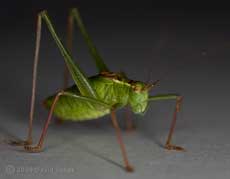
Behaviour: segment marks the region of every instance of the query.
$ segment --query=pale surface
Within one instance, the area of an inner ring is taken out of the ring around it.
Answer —
[[[218,124],[211,122],[207,125],[196,123],[192,124],[193,118],[189,117],[185,120],[188,122],[183,128],[179,128],[176,133],[174,142],[185,147],[188,151],[184,153],[176,152],[169,152],[165,150],[159,145],[165,141],[166,131],[160,132],[156,135],[148,136],[143,132],[134,132],[130,134],[124,134],[124,138],[130,161],[135,168],[135,172],[131,174],[124,171],[121,166],[122,163],[120,151],[116,142],[113,130],[109,124],[96,128],[95,123],[86,125],[67,123],[62,126],[57,126],[53,125],[49,130],[49,134],[47,138],[44,152],[37,154],[30,154],[26,153],[19,147],[14,147],[6,145],[3,141],[9,137],[8,133],[18,135],[24,133],[25,125],[12,120],[12,117],[6,115],[0,119],[4,119],[4,124],[1,129],[1,162],[0,166],[1,170],[1,174],[10,178],[22,178],[32,176],[37,179],[44,175],[47,178],[63,178],[64,176],[68,178],[130,178],[152,178],[151,176],[158,178],[203,178],[228,178],[229,174],[230,158],[230,145],[228,142],[229,131],[227,125]],[[40,133],[36,125],[35,130],[36,137]],[[148,115],[149,120],[144,119],[145,123],[150,123],[150,115]],[[11,126],[11,130],[6,132],[6,126]],[[5,123],[6,119],[10,122]],[[181,121],[179,123],[186,123]]]

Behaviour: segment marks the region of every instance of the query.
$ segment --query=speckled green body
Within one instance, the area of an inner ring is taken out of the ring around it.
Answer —
[[[99,75],[88,78],[91,85],[94,90],[95,90],[99,100],[100,101],[108,105],[108,106],[99,105],[95,103],[77,99],[70,96],[61,96],[55,106],[54,115],[61,118],[65,120],[75,120],[77,121],[94,119],[98,118],[110,113],[111,108],[115,106],[116,108],[120,108],[125,106],[130,105],[134,113],[139,113],[144,112],[147,106],[148,92],[140,93],[134,92],[133,87],[128,79],[124,78],[119,78],[121,79],[106,77],[99,74]],[[47,98],[44,103],[46,108],[50,108],[55,96],[54,95]],[[80,95],[79,91],[76,85],[74,85],[64,91],[66,91],[75,94]],[[142,86],[145,84],[140,82],[135,82]]]

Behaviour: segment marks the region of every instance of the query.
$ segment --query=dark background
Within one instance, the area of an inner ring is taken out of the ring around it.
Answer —
[[[3,163],[17,164],[15,156],[21,156],[23,161],[31,156],[6,145],[3,141],[14,136],[24,138],[26,134],[31,88],[33,59],[35,44],[35,21],[37,13],[45,8],[52,19],[57,31],[64,43],[66,36],[66,21],[69,7],[78,7],[83,19],[90,34],[108,66],[114,71],[123,70],[133,79],[145,81],[149,79],[153,81],[160,79],[162,83],[150,94],[175,92],[184,95],[184,101],[182,111],[179,116],[175,138],[175,143],[181,144],[187,148],[188,152],[184,154],[173,153],[169,155],[164,153],[162,147],[166,138],[174,106],[174,101],[153,103],[144,117],[133,116],[138,129],[131,138],[125,135],[132,160],[137,169],[136,177],[147,177],[154,175],[161,177],[213,178],[218,177],[226,178],[229,174],[228,170],[230,165],[229,122],[229,95],[230,87],[229,83],[230,35],[230,14],[227,5],[218,3],[194,2],[179,3],[175,2],[133,1],[118,1],[114,2],[106,1],[66,1],[57,2],[41,1],[37,2],[19,1],[14,2],[10,1],[1,4],[0,13],[1,26],[0,31],[0,110],[1,116],[2,156],[12,156],[3,158]],[[47,167],[58,161],[49,156],[53,151],[58,155],[62,154],[64,148],[59,148],[60,143],[65,143],[70,151],[69,157],[64,155],[59,161],[60,167],[64,165],[71,166],[76,163],[71,159],[84,161],[85,160],[74,155],[76,150],[81,153],[84,149],[76,149],[77,143],[71,136],[86,135],[93,145],[88,148],[97,152],[105,150],[101,158],[107,157],[111,154],[102,147],[111,140],[111,147],[116,146],[112,139],[113,129],[106,131],[110,128],[108,116],[101,119],[101,127],[95,128],[93,120],[89,127],[81,129],[82,124],[67,123],[62,126],[52,125],[49,139],[46,144],[48,153],[40,154],[42,159],[47,154],[50,158]],[[43,123],[47,113],[40,105],[42,99],[56,91],[62,86],[63,60],[46,27],[43,25],[39,67],[35,130],[34,137],[38,138]],[[74,54],[75,60],[89,76],[97,72],[95,66],[77,28],[74,39]],[[89,166],[94,170],[104,170],[104,174],[98,173],[97,177],[108,176],[112,177],[121,168],[109,164],[109,170],[105,170],[107,163],[105,159],[100,165]],[[78,163],[76,174],[84,177],[86,173],[78,170],[86,171],[87,167]],[[120,163],[120,153],[117,152],[117,157],[111,157],[113,162]],[[36,158],[31,165],[43,165],[42,161]],[[124,110],[117,113],[122,125]],[[102,161],[90,157],[86,160],[93,163]],[[97,137],[101,137],[100,142],[96,144]],[[81,143],[88,144],[83,138]],[[124,173],[120,172],[119,176],[123,177]],[[86,175],[91,177],[92,171]],[[152,163],[146,166],[147,161]],[[105,133],[99,133],[100,129]],[[93,148],[94,144],[99,148]],[[80,129],[80,134],[76,129]],[[59,133],[60,129],[64,133]],[[65,160],[64,164],[61,160]]]
[[[21,114],[25,115],[27,111],[31,84],[35,37],[35,21],[37,13],[47,8],[59,35],[64,43],[66,36],[66,20],[69,8],[77,6],[80,11],[89,32],[105,60],[113,71],[125,70],[132,78],[145,81],[150,78],[153,81],[160,78],[162,85],[168,85],[171,87],[162,86],[163,90],[177,90],[176,83],[183,88],[178,91],[182,93],[184,88],[195,95],[210,99],[219,95],[220,89],[228,92],[228,86],[225,81],[228,73],[228,64],[229,23],[229,12],[227,8],[224,4],[207,4],[203,2],[195,3],[162,2],[144,1],[140,2],[130,1],[119,1],[113,2],[99,1],[95,2],[87,1],[67,1],[63,2],[39,1],[30,1],[14,2],[10,1],[7,3],[2,4],[0,13],[1,23],[0,35],[1,39],[1,86],[2,104],[4,110],[17,110]],[[62,85],[62,71],[63,61],[52,39],[45,26],[43,26],[42,38],[39,73],[39,83],[47,87],[38,90],[38,94],[47,94]],[[87,49],[82,39],[76,29],[75,40],[75,48],[74,55],[88,76],[96,73],[95,67],[88,54]],[[174,81],[179,79],[168,79],[173,76],[179,76],[183,81]],[[11,106],[13,102],[18,104],[17,109]],[[207,86],[208,81],[210,86]],[[20,105],[22,103],[26,105]]]

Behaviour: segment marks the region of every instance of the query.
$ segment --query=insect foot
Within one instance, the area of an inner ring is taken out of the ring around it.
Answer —
[[[33,153],[41,152],[41,146],[40,145],[34,146],[25,145],[24,148],[26,151]]]
[[[135,169],[131,166],[129,165],[125,167],[126,171],[129,172],[133,172],[134,170]]]
[[[166,144],[165,147],[167,150],[173,150],[185,152],[186,150],[182,147],[170,144]]]

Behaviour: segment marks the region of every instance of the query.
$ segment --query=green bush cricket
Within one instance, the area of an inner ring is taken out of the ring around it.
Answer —
[[[68,35],[67,47],[66,49],[56,33],[55,29],[46,11],[43,11],[38,14],[37,20],[36,43],[33,71],[32,93],[28,134],[27,140],[12,143],[19,145],[24,145],[25,150],[29,152],[40,152],[42,149],[49,124],[53,114],[63,120],[83,121],[96,119],[110,113],[112,122],[115,129],[118,142],[120,147],[124,162],[124,168],[129,172],[133,171],[133,167],[130,165],[122,138],[119,125],[117,121],[115,112],[117,109],[129,106],[132,111],[136,114],[141,114],[145,112],[150,101],[167,100],[176,100],[176,105],[170,129],[166,143],[165,148],[169,150],[185,151],[182,147],[170,144],[176,123],[176,117],[181,105],[182,100],[182,96],[177,94],[161,94],[153,96],[149,95],[150,90],[158,84],[159,80],[151,84],[149,84],[139,81],[131,80],[123,73],[111,72],[102,59],[87,32],[79,14],[78,10],[75,8],[70,11],[68,18]],[[65,74],[65,88],[57,93],[49,97],[44,100],[44,106],[50,111],[41,134],[39,142],[36,146],[32,146],[32,124],[34,113],[37,69],[41,35],[41,30],[42,20],[45,22],[64,59],[66,66],[66,68],[72,77],[75,84],[70,87],[67,87],[67,70]],[[90,54],[94,60],[99,73],[95,76],[87,77],[76,63],[74,63],[70,52],[72,51],[72,44],[73,26],[75,21],[89,49]],[[131,123],[127,121],[131,129]]]

